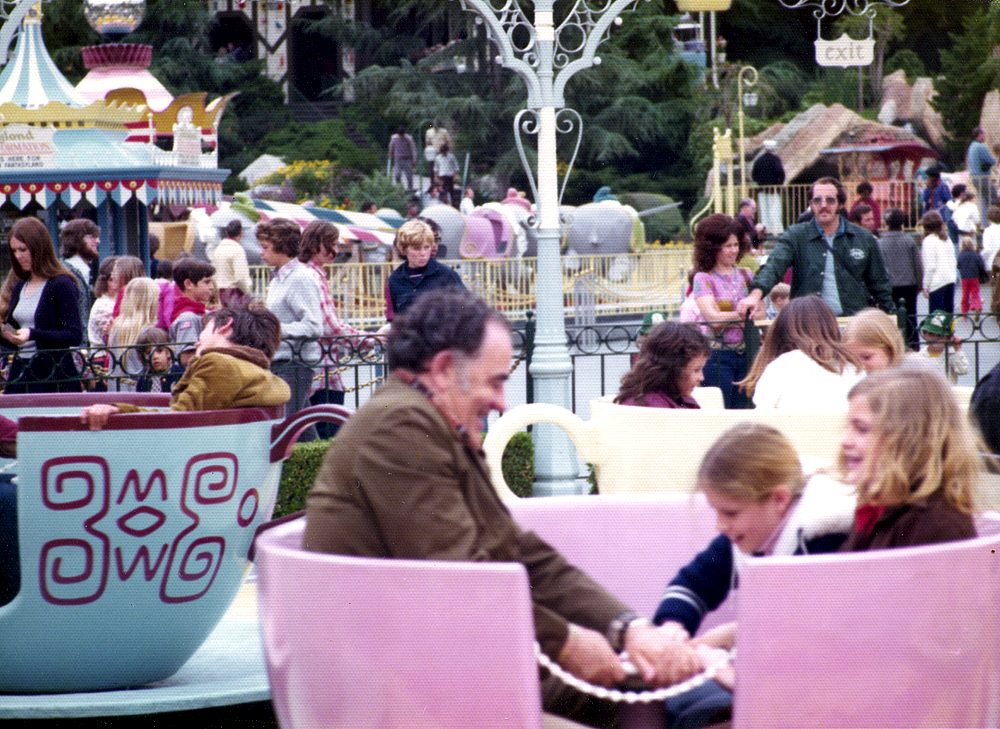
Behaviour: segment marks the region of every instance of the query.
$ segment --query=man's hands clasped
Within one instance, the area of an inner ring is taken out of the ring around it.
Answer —
[[[645,682],[651,687],[669,686],[692,677],[705,669],[704,662],[685,631],[673,623],[658,628],[646,619],[638,619],[630,623],[626,631],[624,647],[629,659]],[[610,687],[623,683],[627,675],[622,660],[614,651],[603,635],[595,631],[571,624],[568,637],[558,657],[559,664],[571,673],[592,684]]]

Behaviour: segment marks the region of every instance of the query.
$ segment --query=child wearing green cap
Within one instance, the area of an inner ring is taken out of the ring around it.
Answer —
[[[955,324],[953,315],[941,310],[935,310],[921,322],[920,331],[927,344],[917,354],[947,378],[952,384],[956,384],[958,376],[966,374],[969,370],[969,362],[966,356],[961,350],[961,340],[953,334]]]

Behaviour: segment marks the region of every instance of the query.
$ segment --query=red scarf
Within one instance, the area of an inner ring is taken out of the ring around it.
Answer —
[[[206,312],[206,306],[204,303],[195,301],[185,296],[181,295],[176,297],[172,314],[170,318],[171,325],[181,314],[190,311],[203,317]]]
[[[872,504],[864,504],[857,507],[855,515],[854,531],[862,535],[867,536],[871,531],[875,524],[885,511],[886,507]]]

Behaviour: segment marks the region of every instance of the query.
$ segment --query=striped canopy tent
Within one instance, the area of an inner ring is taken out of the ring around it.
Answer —
[[[396,211],[390,208],[382,208],[377,211],[375,215],[385,223],[394,229],[398,229],[406,220]]]
[[[14,55],[0,74],[0,215],[12,219],[31,212],[45,220],[55,240],[58,236],[58,210],[77,207],[75,213],[93,218],[102,229],[100,256],[131,253],[149,262],[148,233],[149,206],[158,203],[173,205],[216,205],[221,200],[222,184],[230,172],[218,169],[209,155],[203,155],[200,141],[179,152],[177,146],[169,153],[152,144],[126,141],[129,134],[128,125],[143,121],[149,111],[147,106],[102,100],[91,101],[64,78],[50,57],[42,39],[40,3],[29,10],[19,30]]]
[[[41,15],[32,9],[22,25],[13,59],[9,61],[0,76],[0,104],[9,102],[26,109],[39,109],[51,102],[59,102],[68,106],[83,107],[90,104],[61,73],[55,65],[45,47],[41,32]]]
[[[364,247],[369,248],[379,245],[392,246],[395,238],[395,229],[381,219],[369,214],[323,208],[309,208],[317,218],[327,220],[336,224],[341,228],[341,237],[360,241]],[[374,219],[377,227],[369,227]]]
[[[392,246],[395,231],[375,216],[359,213],[286,203],[268,200],[253,199],[254,206],[268,219],[281,217],[293,220],[303,227],[313,220],[325,220],[336,225],[342,239],[359,241],[367,248],[383,245]],[[374,220],[379,227],[373,230],[357,223],[370,223]]]
[[[253,198],[252,202],[254,206],[261,214],[263,220],[269,220],[277,218],[284,218],[292,220],[297,223],[303,228],[309,223],[318,219],[303,207],[296,204]]]
[[[136,44],[108,44],[88,47],[81,49],[85,66],[90,70],[87,75],[76,87],[76,92],[89,102],[101,100],[120,89],[126,88],[141,91],[143,100],[154,112],[164,112],[175,99],[170,93],[148,70],[152,55],[152,46]]]
[[[317,217],[334,223],[342,228],[342,235],[347,238],[360,241],[364,247],[369,249],[378,245],[393,245],[396,230],[398,226],[380,216],[360,212],[322,208],[310,208]],[[406,221],[400,219],[399,225]]]

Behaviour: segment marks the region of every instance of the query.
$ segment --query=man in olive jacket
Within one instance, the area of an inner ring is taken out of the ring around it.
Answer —
[[[624,649],[649,684],[670,685],[701,669],[701,660],[688,644],[636,615],[537,536],[519,528],[492,486],[479,439],[484,419],[493,410],[503,411],[512,350],[509,326],[503,316],[473,294],[455,287],[430,291],[393,322],[387,342],[389,376],[385,385],[342,427],[327,454],[308,501],[304,548],[314,551],[372,557],[522,563],[529,573],[536,635],[543,651],[568,671],[592,683],[611,686],[626,678],[618,652]],[[615,705],[583,695],[547,675],[542,682],[543,709],[598,727],[614,723]]]
[[[890,283],[877,242],[870,232],[849,222],[840,215],[840,210],[846,201],[846,195],[839,181],[833,178],[822,178],[813,184],[810,203],[813,219],[789,227],[781,237],[749,285],[750,294],[738,303],[737,310],[742,314],[752,309],[784,276],[788,268],[792,269],[791,298],[810,294],[819,294],[838,316],[850,316],[869,306],[870,296],[885,312],[895,312]]]

